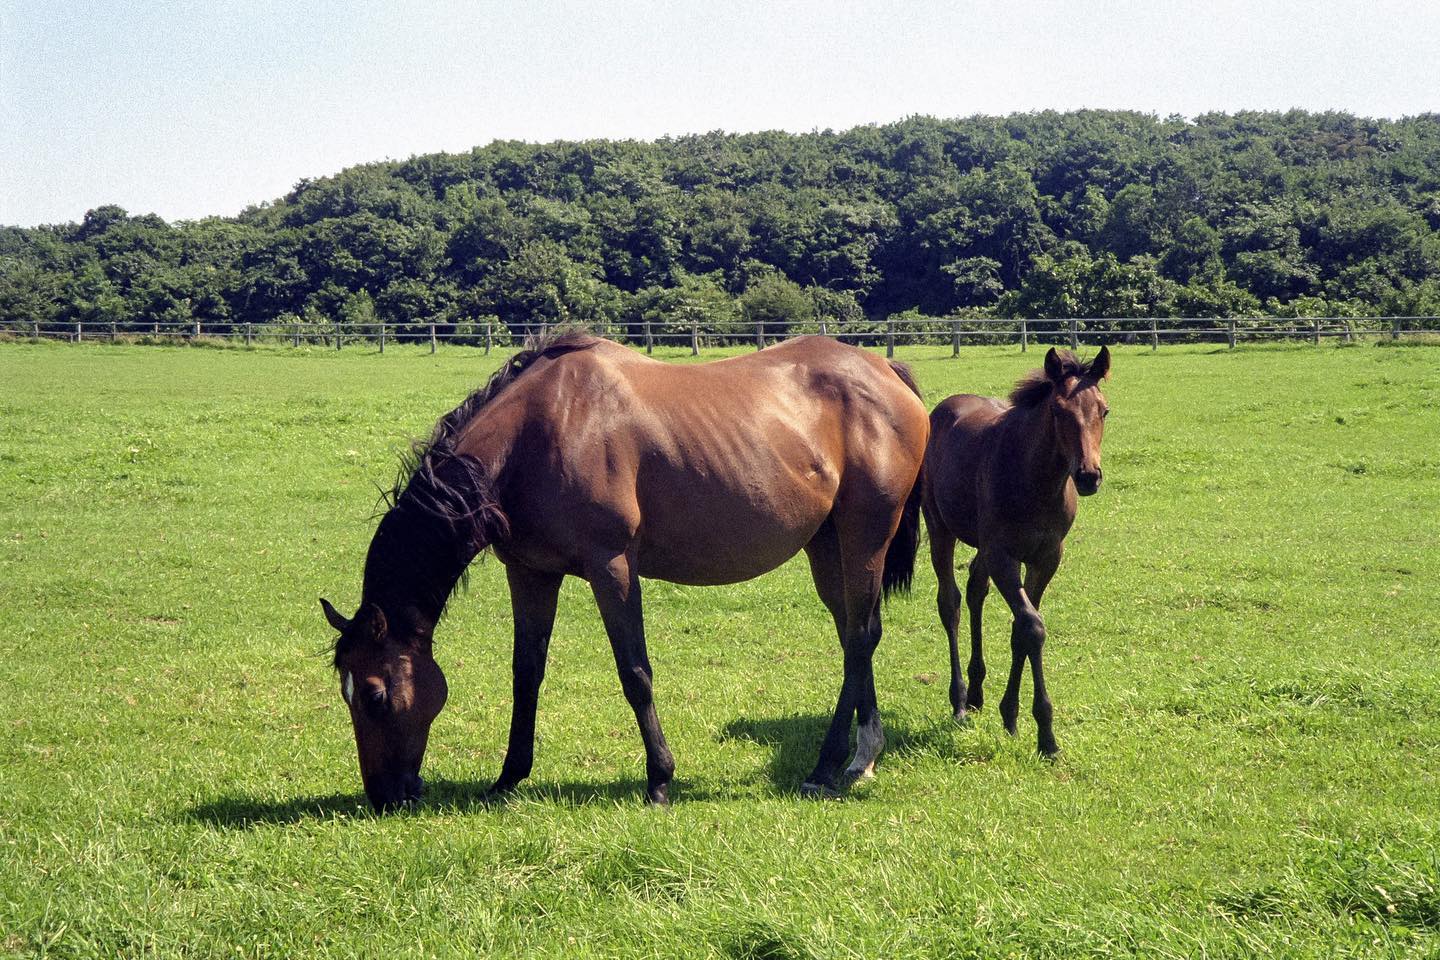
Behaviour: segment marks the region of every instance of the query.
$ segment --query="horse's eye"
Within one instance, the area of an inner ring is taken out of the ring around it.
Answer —
[[[386,692],[383,688],[375,687],[367,691],[363,700],[363,705],[366,712],[372,719],[378,720],[383,718],[389,711],[389,700]]]
[[[1110,411],[1108,407],[1102,410],[1101,415],[1102,419],[1107,419]]]

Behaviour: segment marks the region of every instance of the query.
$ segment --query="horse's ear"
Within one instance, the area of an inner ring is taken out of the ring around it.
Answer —
[[[339,613],[328,600],[322,597],[320,601],[324,615],[327,621],[337,632],[344,633],[352,622]]]
[[[1044,368],[1047,378],[1057,385],[1063,383],[1063,366],[1056,350],[1053,346],[1048,351],[1044,360]]]
[[[367,603],[356,613],[355,624],[361,627],[370,636],[377,639],[385,636],[388,628],[387,618],[379,606],[373,603]]]
[[[1108,379],[1110,373],[1111,359],[1107,346],[1102,346],[1101,351],[1090,363],[1088,371],[1090,376],[1096,380]]]

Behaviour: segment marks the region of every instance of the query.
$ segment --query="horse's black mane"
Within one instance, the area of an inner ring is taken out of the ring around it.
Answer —
[[[1054,384],[1044,368],[1032,371],[1019,380],[1009,395],[1009,400],[1013,407],[1031,408],[1039,404],[1050,396]],[[1083,377],[1090,373],[1091,361],[1082,361],[1070,350],[1057,350],[1056,355],[1061,367],[1061,380],[1071,377]]]
[[[366,559],[362,594],[366,601],[379,603],[392,620],[399,606],[418,608],[425,617],[437,619],[469,563],[486,547],[509,536],[509,521],[495,495],[493,481],[479,460],[456,449],[462,430],[518,376],[540,359],[595,346],[601,339],[580,330],[561,330],[528,337],[523,348],[453,410],[438,421],[428,441],[415,441],[403,456],[395,486],[383,496],[389,507],[380,520]],[[337,660],[347,642],[343,634],[336,644]]]

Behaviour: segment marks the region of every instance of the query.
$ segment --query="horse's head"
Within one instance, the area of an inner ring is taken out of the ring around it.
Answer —
[[[444,675],[432,656],[429,629],[390,623],[378,605],[364,602],[353,619],[344,618],[328,601],[320,599],[326,619],[339,633],[334,652],[342,696],[350,711],[365,793],[378,812],[418,800],[424,786],[419,774],[431,725],[445,704],[448,690]]]
[[[1069,364],[1052,347],[1045,357],[1045,374],[1052,384],[1050,404],[1060,451],[1068,459],[1069,471],[1079,495],[1088,496],[1097,492],[1102,480],[1101,445],[1105,420],[1110,406],[1099,389],[1100,382],[1109,377],[1110,357],[1107,347],[1102,347],[1098,355],[1087,364],[1076,365],[1068,354]]]

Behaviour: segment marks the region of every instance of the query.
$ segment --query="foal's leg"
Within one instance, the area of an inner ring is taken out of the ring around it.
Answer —
[[[512,718],[507,751],[499,777],[489,791],[493,796],[507,792],[529,775],[533,764],[535,723],[538,694],[544,675],[548,648],[555,616],[558,593],[564,575],[545,573],[512,564],[505,568],[510,591],[514,625]]]
[[[1045,683],[1042,661],[1042,656],[1045,634],[1042,626],[1039,640],[1033,644],[1029,653],[1033,683],[1033,700],[1032,713],[1037,723],[1039,752],[1047,756],[1054,756],[1059,750],[1053,734],[1053,708]],[[1054,553],[1027,565],[1024,586],[1025,593],[1038,611],[1045,589],[1058,568],[1064,544],[1057,546]]]
[[[928,522],[931,561],[938,581],[936,604],[938,614],[947,637],[950,661],[950,678],[949,695],[954,717],[957,722],[966,719],[967,690],[961,671],[957,636],[961,601],[959,588],[955,578],[954,557],[956,538],[938,522]]]
[[[1045,632],[1043,621],[1022,586],[1019,561],[998,551],[986,551],[985,561],[997,588],[1011,609],[1013,619],[1011,635],[1011,665],[1005,692],[1000,703],[1000,714],[1006,730],[1013,735],[1017,732],[1019,689],[1025,660],[1043,647]],[[1042,740],[1040,747],[1043,752],[1047,746],[1053,747],[1053,742],[1048,744]]]
[[[982,555],[978,555],[970,562],[966,590],[966,604],[968,608],[971,639],[971,655],[968,667],[970,685],[967,704],[977,710],[982,709],[984,700],[983,685],[987,673],[984,660],[982,643],[983,609],[989,589],[990,577]],[[952,659],[958,658],[958,653],[952,653]]]
[[[663,735],[653,701],[653,676],[645,641],[639,576],[631,556],[620,554],[587,565],[586,576],[590,583],[611,643],[624,695],[634,711],[646,754],[647,796],[651,803],[668,804],[668,787],[675,769],[673,758]]]

